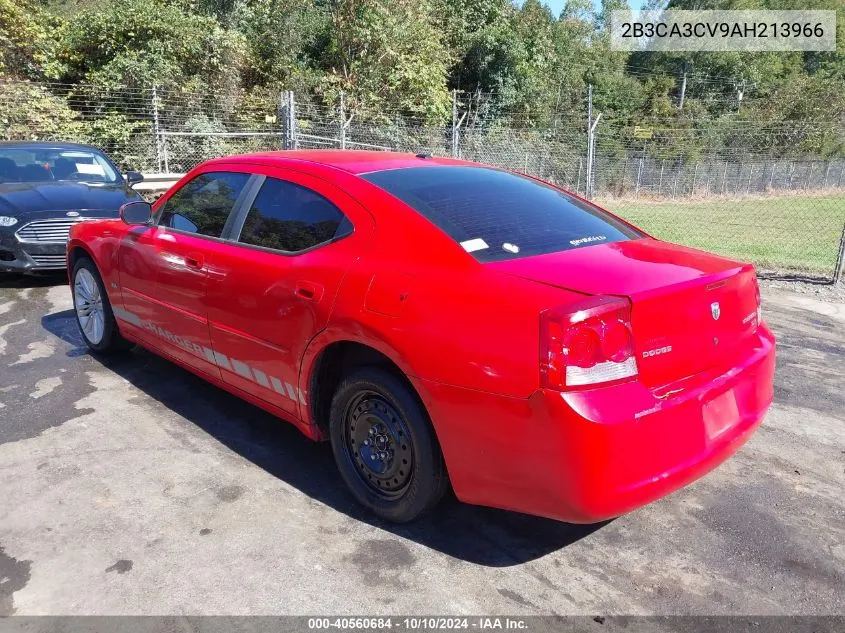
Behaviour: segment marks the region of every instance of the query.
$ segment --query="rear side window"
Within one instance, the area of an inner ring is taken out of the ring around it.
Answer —
[[[352,226],[337,207],[321,195],[303,186],[273,178],[266,178],[246,217],[238,240],[242,243],[285,252],[300,252],[351,232]]]
[[[160,212],[158,224],[179,230],[217,238],[221,237],[225,224],[234,204],[250,177],[250,174],[230,172],[209,172],[197,176],[182,187],[169,198]]]
[[[458,242],[480,262],[490,262],[562,251],[594,244],[615,242],[643,236],[598,208],[537,181],[508,172],[485,168],[464,166],[433,166],[379,171],[361,176],[398,198],[416,210]]]

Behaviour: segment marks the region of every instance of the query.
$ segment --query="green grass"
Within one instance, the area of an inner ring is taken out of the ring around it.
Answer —
[[[699,248],[754,263],[762,270],[790,271],[830,277],[834,270],[845,217],[845,195],[805,196],[791,195],[765,198],[722,199],[698,201],[655,202],[626,199],[605,200],[597,202],[658,238]]]

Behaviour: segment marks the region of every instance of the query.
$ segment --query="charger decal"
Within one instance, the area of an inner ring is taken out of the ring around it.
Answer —
[[[168,342],[192,353],[212,364],[233,373],[262,387],[294,401],[298,401],[303,405],[307,404],[305,395],[301,389],[294,387],[290,382],[285,382],[274,376],[270,376],[240,360],[229,357],[208,347],[202,346],[175,334],[149,321],[142,319],[136,314],[116,306],[112,308],[115,317],[130,324],[143,329]]]

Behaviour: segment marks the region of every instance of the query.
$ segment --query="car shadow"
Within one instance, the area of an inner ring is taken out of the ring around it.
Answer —
[[[63,284],[67,285],[68,281],[67,273],[63,269],[62,271],[25,275],[14,273],[0,273],[0,288],[22,289],[31,288],[49,287]]]
[[[434,512],[410,524],[396,525],[382,521],[358,505],[347,491],[336,469],[329,444],[313,442],[300,433],[295,427],[257,408],[138,346],[126,355],[91,357],[252,463],[311,497],[353,518],[414,541],[458,559],[485,566],[500,567],[521,564],[565,547],[589,535],[606,524],[574,525],[512,512],[463,504],[450,494]],[[72,346],[67,356],[79,356],[87,353],[71,309],[42,317],[42,324],[45,329]]]

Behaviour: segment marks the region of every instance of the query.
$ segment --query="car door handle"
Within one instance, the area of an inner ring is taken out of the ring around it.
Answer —
[[[321,299],[323,292],[323,288],[321,285],[306,281],[298,281],[295,286],[295,295],[300,298],[315,302]]]
[[[184,257],[185,265],[190,268],[200,270],[203,266],[203,259],[201,255],[192,254]]]

